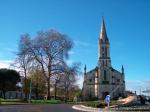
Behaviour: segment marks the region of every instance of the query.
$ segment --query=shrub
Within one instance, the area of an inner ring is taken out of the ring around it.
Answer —
[[[103,108],[108,105],[105,103],[100,103],[95,106],[98,108]]]
[[[103,101],[99,102],[100,101],[86,101],[88,102],[84,102],[83,105],[96,108],[103,108],[108,105]],[[110,105],[118,105],[120,103],[118,101],[114,100],[113,99],[110,103]]]
[[[36,103],[41,104],[58,104],[62,102],[59,100],[31,100],[31,104],[32,103],[38,104]]]
[[[85,102],[83,105],[96,108],[103,108],[107,105],[103,102],[93,101],[87,101],[89,102]]]

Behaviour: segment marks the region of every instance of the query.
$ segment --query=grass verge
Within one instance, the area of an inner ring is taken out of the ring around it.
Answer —
[[[14,105],[25,104],[29,104],[28,101],[23,100],[19,99],[0,99],[0,105]],[[59,104],[62,102],[59,100],[31,100],[30,104]]]

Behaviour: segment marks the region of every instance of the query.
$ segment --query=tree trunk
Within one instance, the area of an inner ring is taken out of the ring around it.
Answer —
[[[6,87],[6,83],[4,79],[3,84],[3,90],[2,88],[3,95],[4,100],[5,99]]]
[[[5,99],[6,98],[5,93],[6,95],[6,91],[4,90],[3,90],[3,98]]]
[[[68,98],[69,94],[68,87],[67,89],[67,92],[66,97],[68,102],[69,98],[69,96]]]
[[[55,83],[55,101],[57,97],[57,83]]]
[[[47,93],[47,100],[50,100],[51,99],[50,92],[50,76],[47,80],[48,84]]]
[[[36,85],[36,99],[40,98],[39,97],[38,88],[38,82]]]
[[[48,71],[48,91],[47,100],[50,100],[51,99],[50,90],[50,84],[51,72],[51,65],[50,67],[51,63],[52,62],[49,62]]]
[[[26,73],[26,68],[24,72],[25,74],[25,83],[24,81],[25,85],[25,100],[27,100],[27,85],[26,87],[27,82]]]
[[[0,90],[0,96],[2,99],[2,92]]]
[[[65,103],[67,103],[67,85],[65,81]]]
[[[66,87],[65,90],[65,103],[67,103],[66,94]]]

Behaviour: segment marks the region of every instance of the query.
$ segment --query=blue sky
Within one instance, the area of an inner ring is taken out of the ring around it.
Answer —
[[[107,33],[110,41],[110,45],[112,66],[118,70],[121,70],[121,66],[124,65],[125,71],[125,76],[127,84],[127,89],[139,91],[140,88],[144,89],[150,87],[149,82],[150,84],[150,58],[149,60],[150,54],[149,50],[150,46],[150,0],[0,0],[0,67],[8,67],[9,63],[13,61],[15,56],[14,52],[18,51],[18,42],[21,34],[28,33],[33,36],[35,36],[37,31],[42,30],[54,29],[60,32],[67,34],[75,43],[74,47],[70,53],[70,58],[67,63],[78,62],[82,62],[82,68],[86,63],[88,71],[96,66],[98,58],[98,40],[100,29],[101,17],[104,16]]]

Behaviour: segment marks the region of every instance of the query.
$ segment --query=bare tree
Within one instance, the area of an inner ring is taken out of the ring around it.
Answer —
[[[51,79],[53,81],[51,81],[54,86],[54,98],[57,99],[57,93],[58,83],[59,85],[63,74],[59,73],[55,73],[57,74],[53,75]]]
[[[71,67],[67,66],[65,68],[64,73],[64,77],[63,81],[64,85],[65,101],[66,103],[69,97],[68,94],[69,96],[69,91],[70,89],[71,91],[72,87],[73,89],[76,84],[77,77],[80,72],[80,64],[78,63],[74,63]]]
[[[47,99],[50,99],[50,80],[51,76],[55,74],[56,70],[57,72],[58,70],[57,66],[64,62],[64,58],[68,58],[68,51],[72,48],[73,44],[73,42],[65,35],[53,30],[49,30],[51,31],[46,31],[44,32],[42,31],[38,33],[36,37],[32,39],[30,38],[26,38],[25,41],[21,41],[21,45],[22,45],[20,52],[21,55],[27,54],[30,58],[31,59],[37,62],[41,67],[42,72],[45,77],[46,77],[47,83]]]
[[[30,67],[31,61],[32,59],[30,57],[27,53],[27,49],[25,52],[24,46],[25,48],[24,43],[28,44],[30,42],[30,38],[28,34],[24,34],[26,35],[22,35],[19,43],[19,53],[18,51],[17,56],[14,62],[14,63],[11,64],[11,67],[16,67],[14,68],[18,69],[19,72],[23,73],[25,78],[24,83],[24,89],[25,95],[25,99],[27,99],[27,75],[30,70],[31,65]]]

